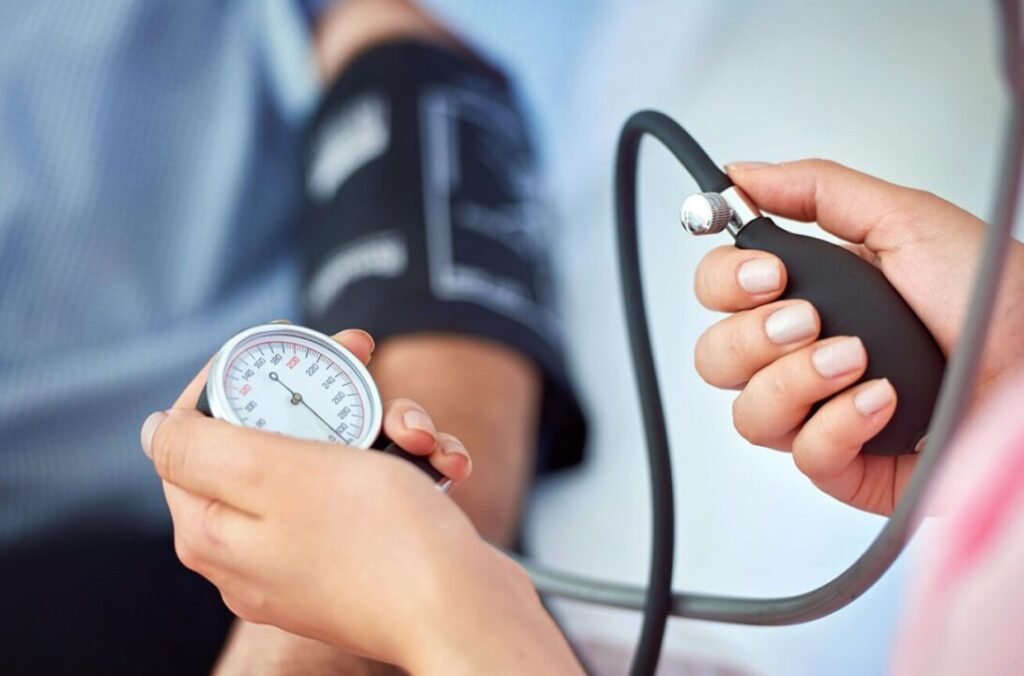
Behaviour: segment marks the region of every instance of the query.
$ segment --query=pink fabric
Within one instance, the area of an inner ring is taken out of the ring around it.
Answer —
[[[897,675],[992,674],[1005,675],[1024,674],[1024,377],[1017,377],[976,414],[962,433],[930,499],[930,513],[949,515],[937,517],[925,535],[927,544],[913,571],[911,598],[895,647],[893,671]]]

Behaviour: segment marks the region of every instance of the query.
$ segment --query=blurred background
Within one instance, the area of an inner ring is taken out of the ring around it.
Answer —
[[[527,102],[558,227],[554,266],[561,288],[568,360],[590,422],[587,460],[581,468],[540,479],[528,508],[524,544],[544,565],[638,585],[645,580],[650,546],[647,469],[618,285],[612,221],[612,160],[620,124],[637,109],[658,108],[681,122],[718,162],[830,158],[892,181],[932,191],[985,219],[991,214],[1006,105],[997,68],[995,6],[970,0],[864,0],[860,2],[667,0],[487,0],[421,0],[466,40],[507,68]],[[153,173],[153,193],[199,195],[188,214],[152,213],[141,193],[130,211],[78,212],[77,199],[94,195],[93,162],[130,178],[139,171],[135,155],[97,156],[91,146],[64,147],[59,161],[73,167],[71,189],[50,190],[54,157],[34,151],[61,140],[35,138],[32,121],[18,118],[26,101],[54,110],[64,128],[94,124],[101,139],[158,147],[172,160],[177,137],[154,138],[107,115],[114,84],[131,83],[142,105],[163,84],[147,80],[145,66],[188,56],[160,53],[112,72],[117,50],[140,49],[126,40],[93,61],[53,56],[49,74],[100,92],[89,107],[69,108],[58,93],[45,100],[27,82],[3,80],[0,126],[15,130],[18,142],[0,150],[1,218],[15,220],[33,213],[21,196],[45,194],[61,220],[145,222],[132,241],[103,240],[102,227],[60,248],[36,250],[27,238],[0,229],[0,334],[11,349],[0,361],[0,428],[13,435],[5,459],[0,505],[17,518],[0,519],[0,550],[56,521],[75,531],[77,511],[112,474],[123,472],[132,488],[90,509],[115,522],[134,509],[127,535],[142,522],[166,524],[166,511],[150,468],[134,446],[138,424],[149,411],[165,406],[218,341],[249,321],[288,314],[298,293],[291,263],[265,270],[265,286],[248,290],[231,283],[246,261],[217,281],[233,293],[231,315],[212,301],[195,321],[164,325],[144,290],[119,287],[113,271],[123,265],[139,274],[138,251],[163,251],[149,263],[172,273],[186,260],[209,264],[230,244],[207,225],[222,219],[275,232],[269,220],[289,207],[266,186],[293,189],[299,177],[285,146],[297,142],[294,128],[258,140],[265,169],[241,172],[226,149],[251,145],[261,110],[203,109],[209,139],[195,177],[169,161]],[[704,385],[691,366],[696,337],[716,318],[692,298],[692,275],[701,256],[727,238],[695,239],[684,234],[676,218],[682,199],[696,187],[664,150],[651,144],[641,154],[640,209],[647,298],[671,434],[677,497],[676,589],[754,596],[790,595],[821,585],[849,565],[876,535],[884,521],[837,503],[814,488],[783,454],[752,447],[731,429],[731,394]],[[672,619],[665,648],[664,673],[702,673],[702,664],[763,676],[884,673],[906,579],[904,560],[850,607],[815,623],[762,629]],[[269,61],[282,118],[309,106],[315,88],[301,58],[301,29],[276,0],[239,0],[239,14],[278,57]],[[551,607],[576,643],[607,651],[602,674],[624,671],[639,625],[639,615],[553,599]],[[74,301],[76,294],[141,327],[138,349],[118,351],[101,316]],[[80,330],[78,355],[41,372],[29,371],[30,356],[68,339],[59,328],[71,324]],[[104,12],[82,6],[66,54],[104,43]],[[255,101],[261,71],[235,62],[221,79],[211,76],[211,93],[237,87],[240,101]],[[30,48],[46,13],[36,13],[0,44],[0,59],[16,63]],[[113,435],[105,414],[123,412],[125,452],[85,458],[67,440],[102,448]],[[162,299],[168,308],[195,306],[213,284],[180,271],[176,295]],[[37,261],[49,261],[73,286],[17,287]],[[243,188],[229,177],[244,174],[255,197],[244,213],[234,213],[227,198]],[[173,218],[188,218],[202,233],[188,249],[175,239]],[[153,31],[183,31],[202,56],[205,36],[164,16]],[[47,294],[65,299],[68,314],[51,319],[35,308]],[[80,409],[74,424],[59,424],[63,407],[73,400]],[[67,496],[62,504],[36,508],[32,495]],[[102,270],[78,270],[84,253],[107,262]],[[146,110],[163,121],[189,117],[178,110]],[[90,372],[90,363],[122,363],[122,371]],[[30,15],[17,2],[4,8],[12,17]],[[144,371],[130,390],[123,376]],[[19,382],[40,386],[29,398]]]
[[[638,108],[660,108],[685,126],[717,162],[829,158],[896,182],[932,191],[985,219],[991,214],[1006,107],[997,66],[995,4],[960,0],[938,3],[908,0],[827,3],[797,0],[721,2],[695,0],[516,3],[430,2],[518,72],[537,120],[565,240],[559,249],[571,359],[590,418],[589,460],[580,471],[546,480],[537,490],[529,514],[528,543],[542,562],[602,578],[640,583],[645,579],[650,540],[646,466],[616,274],[611,193],[613,147],[622,122]],[[750,446],[731,429],[731,393],[715,390],[698,379],[691,362],[694,340],[715,318],[691,296],[692,274],[700,257],[726,237],[699,240],[683,235],[677,220],[679,204],[695,187],[666,152],[651,142],[641,153],[641,227],[648,305],[670,426],[677,496],[676,589],[757,596],[786,595],[806,591],[829,580],[857,557],[882,526],[882,519],[852,510],[817,491],[793,466],[789,456]],[[665,656],[698,657],[767,675],[883,673],[900,605],[905,563],[913,548],[879,584],[845,610],[811,624],[771,629],[671,620]],[[631,644],[639,625],[636,614],[557,601],[552,605],[572,635]]]

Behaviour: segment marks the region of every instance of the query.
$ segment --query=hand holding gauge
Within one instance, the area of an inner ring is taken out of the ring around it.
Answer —
[[[393,399],[382,408],[373,383],[362,368],[373,352],[373,339],[363,331],[346,330],[330,338],[298,327],[275,325],[254,328],[232,339],[189,384],[169,410],[152,413],[141,426],[140,443],[159,476],[174,527],[174,551],[183,564],[216,584],[229,610],[242,619],[318,638],[353,653],[390,661],[414,657],[397,652],[409,644],[406,636],[394,645],[394,626],[412,626],[428,615],[437,620],[432,602],[465,592],[465,580],[451,571],[500,571],[501,556],[483,542],[459,506],[410,465],[367,452],[380,429],[410,454],[423,456],[455,486],[471,474],[472,460],[459,438],[439,430],[426,410],[410,399]],[[452,622],[431,622],[428,629],[451,637]],[[204,391],[207,409],[220,407],[217,420],[197,410]]]
[[[409,461],[429,475],[441,491],[447,491],[451,482],[424,457],[407,453],[382,434],[383,406],[380,394],[367,369],[356,356],[328,336],[305,327],[274,322],[244,330],[226,342],[212,360],[207,382],[196,406],[201,412],[226,422],[309,440],[337,443],[364,449],[372,448]]]

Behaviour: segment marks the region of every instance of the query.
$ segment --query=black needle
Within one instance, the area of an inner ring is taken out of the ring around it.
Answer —
[[[269,374],[270,379],[278,383],[288,391],[292,395],[290,400],[293,405],[301,404],[332,431],[336,434],[339,434],[332,425],[315,411],[305,400],[301,394],[291,389],[280,379],[277,373],[272,371]]]
[[[283,387],[292,395],[291,402],[293,405],[297,405],[303,401],[302,395],[294,391],[281,381],[277,373],[273,371],[269,373],[269,378],[273,381],[278,382]]]

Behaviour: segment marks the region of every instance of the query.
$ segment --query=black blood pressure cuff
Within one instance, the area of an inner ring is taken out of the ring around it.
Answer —
[[[494,341],[528,355],[540,366],[545,381],[538,446],[538,469],[552,471],[581,461],[585,437],[584,419],[566,373],[559,320],[555,310],[550,257],[553,223],[538,194],[536,161],[525,124],[508,83],[498,71],[472,57],[418,43],[404,42],[382,46],[361,55],[329,90],[314,120],[305,148],[306,205],[301,224],[305,273],[304,302],[305,322],[328,333],[347,327],[361,327],[380,338],[417,333],[457,333]]]

